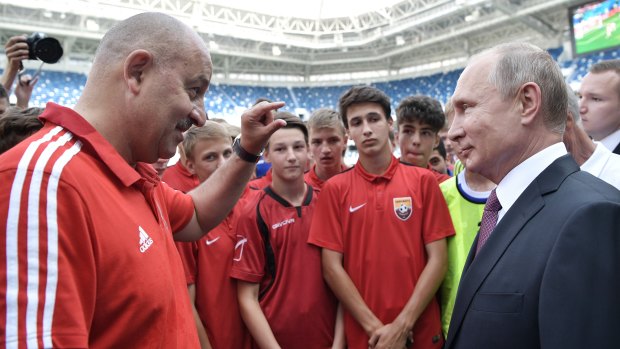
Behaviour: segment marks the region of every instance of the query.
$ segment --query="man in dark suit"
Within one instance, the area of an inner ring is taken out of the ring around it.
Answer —
[[[620,337],[620,191],[581,170],[568,154],[562,140],[567,112],[567,97],[565,84],[558,66],[546,52],[534,46],[520,43],[503,44],[473,57],[459,79],[453,99],[456,113],[449,135],[467,169],[481,174],[499,184],[487,201],[479,235],[474,242],[463,271],[445,348],[495,349],[500,348],[530,349],[543,348],[618,348]]]
[[[590,67],[589,73],[583,78],[579,93],[581,97],[580,102],[580,112],[584,129],[595,141],[599,141],[607,148],[614,153],[620,154],[620,59],[599,62]]]

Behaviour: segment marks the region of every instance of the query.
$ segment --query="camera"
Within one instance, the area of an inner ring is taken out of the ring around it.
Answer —
[[[63,49],[60,43],[57,39],[51,37],[47,37],[46,34],[40,32],[36,32],[28,36],[26,40],[29,51],[29,59],[35,60],[38,59],[46,63],[52,64],[59,61],[63,54]]]

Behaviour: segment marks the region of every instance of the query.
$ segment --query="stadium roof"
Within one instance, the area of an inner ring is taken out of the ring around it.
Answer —
[[[99,40],[108,28],[120,20],[144,11],[156,11],[170,14],[193,26],[210,46],[216,73],[215,82],[291,85],[309,85],[345,83],[362,79],[386,80],[452,70],[463,66],[470,55],[500,42],[516,40],[528,41],[544,48],[561,46],[568,41],[568,8],[584,0],[417,0],[383,1],[380,8],[361,0],[354,1],[346,16],[337,13],[332,6],[345,0],[331,1],[323,0],[306,9],[301,1],[287,1],[295,6],[293,10],[306,12],[306,16],[285,14],[282,0],[236,2],[232,0],[201,1],[196,0],[0,0],[0,42],[5,43],[11,35],[41,31],[60,39],[66,52],[62,62],[48,68],[61,70],[86,71]]]
[[[258,13],[267,14],[272,16],[289,17],[318,20],[323,19],[345,17],[356,16],[386,7],[390,7],[402,0],[384,0],[380,2],[376,0],[310,0],[302,1],[280,0],[211,0],[207,3]]]

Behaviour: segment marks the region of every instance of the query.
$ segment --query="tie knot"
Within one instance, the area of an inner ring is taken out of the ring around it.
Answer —
[[[497,212],[502,209],[502,207],[497,197],[495,189],[493,189],[487,199],[486,204],[484,210]]]

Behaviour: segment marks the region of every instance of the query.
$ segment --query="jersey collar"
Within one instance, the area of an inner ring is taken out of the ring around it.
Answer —
[[[392,179],[399,165],[399,160],[392,155],[391,157],[391,161],[388,167],[384,173],[380,175],[371,174],[364,169],[359,160],[354,167],[355,171],[363,178],[369,182],[372,182],[381,178],[382,178],[388,181]]]
[[[285,207],[294,207],[288,201],[276,193],[271,187],[271,185],[268,185],[263,189],[267,195],[268,195]],[[314,190],[312,186],[306,183],[307,189],[306,195],[302,203],[302,206],[307,206],[311,203]]]
[[[61,126],[76,136],[84,145],[83,149],[103,162],[118,179],[127,187],[131,186],[142,178],[150,182],[155,180],[156,172],[147,164],[138,163],[135,169],[130,166],[127,162],[109,142],[100,134],[83,117],[73,110],[51,102],[49,102],[40,117],[45,122],[49,122]]]

